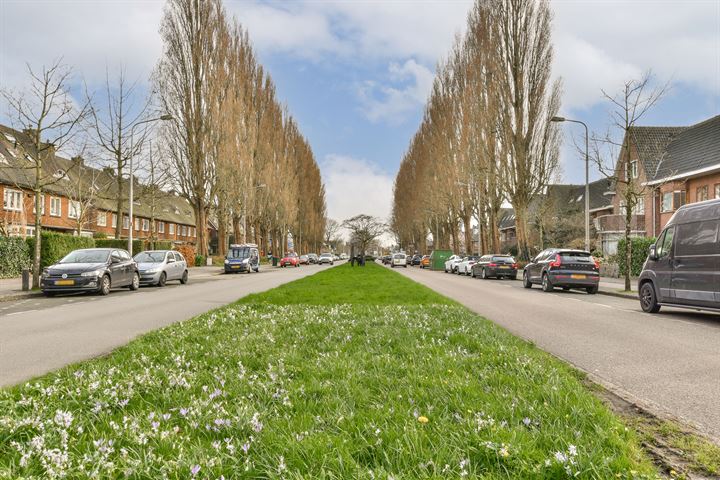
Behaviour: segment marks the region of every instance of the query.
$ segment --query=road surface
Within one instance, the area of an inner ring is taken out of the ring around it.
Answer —
[[[398,272],[457,301],[513,333],[534,343],[539,347],[589,373],[624,397],[659,413],[669,415],[694,425],[716,440],[720,439],[720,315],[663,307],[658,315],[643,314],[637,300],[559,290],[553,293],[544,293],[536,285],[530,290],[523,289],[520,281],[500,280],[484,280],[409,267]]]
[[[12,385],[72,363],[101,355],[127,343],[138,335],[194,316],[234,301],[248,294],[263,291],[316,272],[325,267],[305,266],[300,268],[262,268],[259,274],[220,275],[190,271],[190,282],[185,286],[173,281],[163,288],[143,287],[139,291],[115,290],[107,297],[83,294],[47,298],[41,297],[0,303],[0,386]]]

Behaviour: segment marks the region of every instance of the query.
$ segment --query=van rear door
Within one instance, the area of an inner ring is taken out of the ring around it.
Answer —
[[[677,226],[674,254],[672,266],[671,288],[674,294],[674,301],[680,304],[705,307],[714,307],[718,305],[716,297],[720,249],[718,245],[718,220],[706,220],[681,224]]]

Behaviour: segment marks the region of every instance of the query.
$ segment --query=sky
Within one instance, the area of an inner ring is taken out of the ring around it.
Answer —
[[[310,142],[320,166],[326,188],[329,217],[341,220],[361,212],[387,219],[391,209],[393,181],[404,152],[419,125],[437,65],[449,51],[455,38],[463,33],[472,0],[285,0],[225,0],[226,9],[246,27],[262,62],[274,78],[280,100],[285,102]],[[605,133],[609,125],[609,106],[601,91],[616,92],[622,83],[652,69],[657,82],[672,85],[664,100],[642,120],[645,125],[689,125],[720,114],[720,0],[553,0],[554,77],[563,78],[563,116],[585,121],[593,132]],[[139,81],[138,95],[146,91],[151,73],[163,49],[158,31],[164,0],[0,0],[0,87],[21,88],[27,83],[26,63],[37,68],[60,57],[75,69],[75,92],[84,80],[91,89],[101,89],[107,67],[111,72],[123,65],[129,78]],[[573,183],[584,182],[584,163],[572,144],[583,131],[579,125],[563,124],[565,135],[558,181]],[[6,107],[0,104],[0,121],[6,121]],[[592,180],[601,177],[593,171]]]

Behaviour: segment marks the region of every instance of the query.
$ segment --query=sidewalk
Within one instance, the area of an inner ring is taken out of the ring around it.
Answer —
[[[637,278],[631,278],[631,292],[624,292],[624,278],[602,277],[601,276],[599,293],[636,299],[638,294],[637,291]]]
[[[22,281],[21,277],[14,277],[16,278],[0,279],[0,302],[31,296],[39,295],[41,293],[37,291],[22,291]]]

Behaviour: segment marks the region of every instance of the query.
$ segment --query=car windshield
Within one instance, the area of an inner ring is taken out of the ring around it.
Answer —
[[[332,257],[332,254],[327,253],[323,253],[322,255],[321,253],[321,257]]]
[[[163,262],[166,256],[166,252],[141,252],[134,257],[134,260],[138,263],[152,263]]]
[[[476,261],[474,262],[478,261],[479,257],[475,256],[470,256],[469,258],[468,256],[468,261]]]
[[[286,258],[289,257],[294,257],[297,255],[293,252],[289,252],[284,255]]]
[[[492,261],[498,263],[515,263],[515,261],[513,257],[503,256],[494,256],[496,257],[492,257]]]
[[[573,262],[588,263],[592,262],[591,255],[585,252],[560,252],[561,261],[566,262]]]
[[[403,254],[396,254],[395,253],[394,258],[399,259],[403,259],[407,256]]]
[[[106,250],[78,250],[72,252],[59,261],[60,264],[75,263],[105,263],[107,260],[110,252]]]
[[[232,248],[228,251],[227,258],[230,259],[244,259],[250,257],[250,248]]]

